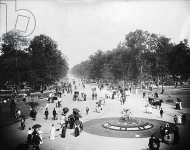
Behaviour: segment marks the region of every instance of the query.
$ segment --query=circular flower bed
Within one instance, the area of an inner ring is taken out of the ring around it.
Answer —
[[[162,124],[166,124],[166,122],[158,120],[153,119],[139,118],[136,117],[131,120],[124,121],[119,118],[120,117],[116,117],[112,118],[103,118],[90,120],[84,123],[84,131],[88,133],[97,135],[102,136],[110,137],[129,138],[134,138],[139,137],[143,138],[145,137],[149,137],[153,134],[158,134],[159,136],[160,127]]]

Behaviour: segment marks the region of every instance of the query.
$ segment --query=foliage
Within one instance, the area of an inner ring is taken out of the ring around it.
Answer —
[[[27,82],[35,88],[39,89],[39,87],[43,85],[43,86],[54,83],[56,81],[65,76],[68,70],[68,65],[60,50],[57,49],[57,45],[55,41],[54,41],[49,37],[44,35],[40,35],[35,37],[31,40],[28,39],[20,35],[20,32],[16,31],[10,31],[2,36],[2,41],[0,52],[0,73],[1,71],[0,77],[1,85],[5,84],[5,83],[9,82],[18,86],[24,82]]]
[[[182,41],[179,44],[175,45],[173,49],[168,53],[168,57],[170,58],[168,62],[168,67],[172,76],[173,76],[174,80],[187,80],[190,76],[190,49],[188,45],[188,41],[186,40]]]
[[[177,45],[171,42],[169,38],[152,33],[150,33],[147,31],[137,30],[129,33],[125,36],[125,40],[119,43],[117,47],[110,51],[105,52],[101,51],[97,51],[95,54],[90,56],[89,59],[77,65],[72,68],[72,73],[81,77],[93,79],[108,79],[117,80],[140,81],[144,81],[155,80],[159,85],[160,81],[163,84],[168,77],[172,75],[173,77],[182,79],[182,80],[190,78],[190,70],[188,66],[190,65],[190,51],[187,40],[181,42]]]
[[[50,84],[55,82],[62,77],[66,75],[68,68],[68,66],[66,60],[62,58],[61,52],[57,49],[57,44],[49,37],[44,35],[40,35],[35,37],[34,38],[30,43],[30,45],[29,49],[30,49],[29,53],[31,56],[31,60],[32,60],[31,64],[32,70],[32,77],[31,75],[32,82],[37,83],[46,84]]]
[[[26,48],[28,45],[28,39],[22,37],[20,33],[16,31],[11,31],[2,36],[2,41],[3,41],[1,50],[0,61],[0,70],[1,74],[0,75],[0,79],[1,83],[3,83],[7,81],[17,84],[20,82],[26,81],[29,77],[28,73],[28,69],[30,64],[29,56],[27,52]]]

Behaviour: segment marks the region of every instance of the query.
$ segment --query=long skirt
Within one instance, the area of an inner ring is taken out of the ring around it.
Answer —
[[[70,121],[69,125],[70,123],[70,129],[73,129],[74,127],[74,122],[72,121]]]
[[[79,136],[79,128],[77,126],[75,129],[75,137]]]
[[[32,144],[32,134],[28,134],[27,139],[27,144],[30,144],[28,145]]]
[[[55,138],[55,128],[52,128],[50,134],[50,140],[54,140]]]
[[[66,134],[66,127],[63,127],[62,130],[61,137],[64,138],[65,138]]]

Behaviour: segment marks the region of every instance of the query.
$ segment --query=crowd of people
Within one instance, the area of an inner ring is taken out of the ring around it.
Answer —
[[[54,93],[50,93],[48,97],[48,103],[52,103],[54,105],[55,103],[55,106],[52,111],[52,118],[50,118],[50,114],[48,106],[49,104],[46,105],[44,112],[45,120],[53,120],[50,122],[53,122],[50,129],[49,138],[50,140],[54,140],[56,136],[57,132],[59,132],[60,137],[64,138],[66,137],[67,129],[73,129],[74,136],[76,137],[80,135],[80,133],[83,129],[83,124],[81,120],[80,119],[81,117],[80,112],[77,108],[73,108],[73,112],[69,114],[69,108],[61,106],[62,98],[62,94],[72,94],[73,92],[73,88],[76,88],[76,83],[66,82],[67,83],[62,83],[61,89],[60,87],[56,87],[54,91]],[[40,150],[40,146],[43,142],[42,137],[43,134],[41,130],[41,125],[40,125],[36,127],[29,127],[27,134],[28,134],[26,142],[28,146],[32,146],[33,150]],[[15,109],[14,100],[11,105],[11,112],[12,116],[14,114],[20,121],[20,128],[24,131],[26,126],[25,123],[25,117],[21,114],[21,110],[20,109],[16,110],[16,115],[13,113],[13,109]],[[37,123],[36,119],[37,115],[37,111],[35,107],[31,107],[30,114],[29,114],[33,121]],[[81,96],[85,99],[86,99],[86,95],[83,93]],[[88,106],[86,109],[86,114],[88,114],[89,110]],[[62,109],[62,113],[60,115],[58,110]],[[85,88],[85,86],[83,83],[83,88]]]
[[[166,123],[165,125],[161,125],[160,128],[160,132],[159,136],[151,135],[151,138],[150,136],[148,147],[149,145],[149,150],[159,150],[160,146],[160,144],[161,142],[167,144],[171,144],[175,145],[178,144],[178,143],[180,139],[179,128],[176,124],[172,124]]]
[[[37,128],[38,127],[34,128],[29,128],[27,132],[28,136],[27,134],[27,146],[30,147],[28,146],[32,145],[33,150],[40,150],[39,145],[43,143],[42,137],[41,133],[42,135],[42,133],[39,127]]]
[[[186,120],[186,115],[184,114],[175,114],[173,117],[173,123],[166,123],[165,125],[161,125],[160,128],[160,132],[159,136],[151,135],[148,146],[149,146],[149,150],[159,150],[161,142],[167,144],[171,144],[175,145],[179,143],[180,138],[179,129],[178,125],[185,124]],[[160,114],[160,117],[163,118],[164,111],[162,107],[161,107],[163,100],[159,99],[159,96],[157,92],[156,92],[151,95],[153,95],[152,97],[148,97],[148,101],[151,106],[152,104],[152,107],[157,109],[157,105],[158,106]],[[177,98],[176,107],[178,110],[182,109],[181,103],[181,99]],[[143,99],[146,98],[146,94],[147,93],[143,92]],[[156,107],[154,107],[155,105]]]
[[[73,101],[87,101],[87,98],[89,98],[89,94],[87,97],[87,93],[78,89],[78,86],[83,89],[87,88],[84,82],[77,84],[75,80],[74,82],[62,82],[60,86],[55,87],[54,92],[49,94],[48,101],[50,103],[55,104],[55,106],[51,112],[47,106],[44,111],[44,120],[51,120],[51,127],[49,137],[50,140],[54,140],[56,138],[56,134],[59,132],[60,137],[64,138],[66,137],[67,129],[72,129],[75,137],[79,136],[81,131],[83,130],[83,124],[80,118],[81,118],[80,112],[77,108],[73,108],[72,114],[68,112],[72,112],[67,108],[62,106],[62,102],[63,100],[62,95],[69,94],[73,94]],[[127,96],[131,95],[133,90],[130,86],[125,88],[119,87],[121,86],[115,87],[110,87],[106,85],[102,84],[98,84],[98,86],[91,88],[91,98],[95,103],[95,112],[100,113],[103,109],[103,107],[106,103],[106,99],[119,100],[121,103],[123,106],[127,100]],[[177,144],[180,138],[179,131],[177,124],[180,124],[185,121],[185,115],[181,116],[181,122],[178,115],[174,115],[174,125],[167,124],[160,127],[160,137],[153,135],[150,137],[148,146],[150,150],[159,150],[160,142],[171,144]],[[28,132],[27,141],[27,145],[32,145],[33,149],[39,150],[40,149],[39,145],[43,143],[42,137],[42,133],[39,126],[39,128],[29,128]],[[147,101],[150,105],[154,105],[159,106],[160,117],[163,118],[164,112],[161,106],[162,102],[159,99],[159,103],[154,103],[154,99],[158,99],[159,97],[158,93],[153,93],[153,99],[149,96]],[[20,119],[21,130],[25,130],[26,125],[25,124],[25,117],[21,115],[20,110],[17,110],[16,116]],[[36,119],[37,113],[36,109],[32,108],[30,113],[30,117],[35,121]],[[90,114],[89,113],[90,109],[87,105],[85,111],[86,115]],[[146,98],[146,94],[147,93],[143,92],[143,99]],[[11,106],[13,111],[14,107],[14,102],[12,102]],[[102,92],[104,96],[97,95]],[[110,94],[108,92],[104,93],[105,88]],[[61,114],[59,111],[57,111],[63,109]],[[52,114],[52,118],[50,118],[50,114]],[[57,128],[57,121],[58,123],[59,124]],[[180,102],[178,99],[178,103]]]

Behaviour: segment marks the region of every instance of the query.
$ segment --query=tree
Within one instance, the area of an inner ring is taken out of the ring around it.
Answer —
[[[10,82],[18,87],[24,82],[28,82],[33,85],[39,89],[40,85],[48,85],[53,83],[66,75],[68,70],[68,65],[66,60],[62,54],[60,50],[57,49],[57,44],[49,37],[44,35],[40,35],[33,38],[33,40],[29,42],[29,39],[25,38],[26,37],[21,36],[20,32],[16,31],[10,31],[2,36],[2,40],[0,56],[0,81],[2,85],[5,83]]]
[[[20,83],[26,81],[28,78],[29,77],[27,72],[30,64],[29,57],[26,47],[28,46],[28,39],[24,37],[22,37],[20,32],[16,31],[10,31],[2,36],[2,42],[3,40],[1,47],[0,66],[0,70],[1,74],[0,76],[1,84],[3,84],[8,81],[9,82],[18,86],[19,86]]]
[[[173,77],[174,81],[176,82],[176,86],[177,86],[177,82],[181,81],[186,80],[190,77],[190,68],[189,70],[190,62],[190,49],[188,45],[188,41],[187,40],[183,40],[185,41],[182,41],[178,44],[174,46],[172,50],[169,51],[168,55],[169,61],[168,68],[170,72]]]
[[[155,75],[156,76],[158,80],[157,81],[158,86],[160,82],[160,78],[161,79],[162,87],[162,94],[164,90],[163,87],[165,79],[165,77],[167,77],[169,73],[168,66],[169,55],[168,54],[169,50],[172,49],[173,45],[170,41],[170,39],[163,36],[161,36],[160,38],[159,36],[159,41],[158,48],[156,50],[155,57],[154,70],[152,67],[153,75]]]
[[[51,84],[63,77],[65,76],[68,70],[68,65],[66,61],[62,56],[61,51],[57,49],[57,45],[55,41],[54,41],[49,37],[45,35],[38,35],[40,36],[35,36],[30,43],[30,44],[29,48],[30,52],[32,64],[31,71],[31,83],[32,81],[34,85],[39,85],[41,84],[43,86]]]
[[[104,52],[98,51],[93,55],[90,56],[88,60],[74,67],[76,72],[82,71],[84,75],[86,72],[89,78],[98,79],[105,79],[111,78],[115,80],[121,80],[137,82],[145,82],[154,81],[159,85],[161,83],[163,89],[164,82],[169,79],[171,74],[175,78],[179,77],[182,79],[187,80],[190,76],[190,51],[187,40],[184,41],[176,45],[170,41],[170,39],[164,36],[160,36],[156,34],[141,30],[136,30],[133,32],[129,32],[125,37],[124,41],[119,43],[117,47],[110,51]],[[88,66],[87,68],[82,66],[84,65]]]
[[[22,36],[21,32],[20,32],[16,30],[12,30],[2,35],[2,42],[3,40],[1,52],[3,54],[8,54],[10,52],[15,51],[24,50],[27,46],[28,48],[29,40],[27,38]]]
[[[129,54],[130,58],[129,69],[128,73],[130,77],[128,78],[131,80],[137,80],[144,81],[151,76],[147,75],[150,74],[151,68],[150,56],[152,56],[151,54],[155,53],[155,51],[158,47],[158,37],[156,34],[152,34],[147,31],[139,30],[139,29],[129,33],[125,36],[125,40],[123,45],[129,49],[130,49],[130,53]]]
[[[102,72],[104,61],[104,53],[100,50],[98,50],[95,54],[90,56],[90,63],[89,61],[90,68],[89,73],[90,71],[89,76],[90,78],[95,79],[100,79],[102,76]]]
[[[89,60],[85,61],[84,61],[79,64],[75,65],[71,70],[71,73],[76,75],[78,77],[85,79],[89,78],[89,67],[90,69],[89,64]]]

